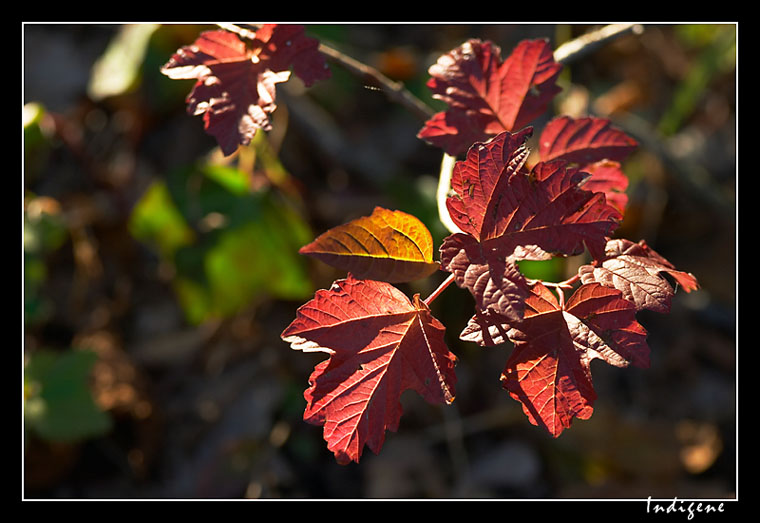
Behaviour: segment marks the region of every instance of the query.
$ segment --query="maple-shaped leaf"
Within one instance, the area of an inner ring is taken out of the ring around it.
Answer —
[[[554,438],[570,426],[573,418],[588,419],[592,414],[596,397],[590,370],[590,361],[600,359],[619,368],[632,364],[646,369],[649,364],[649,348],[646,342],[646,331],[635,319],[636,308],[616,290],[594,283],[581,285],[562,307],[552,292],[541,283],[535,283],[526,302],[525,316],[522,322],[513,326],[506,334],[514,344],[514,350],[507,363],[501,377],[502,385],[512,397],[522,403],[524,412],[532,424],[544,427]]]
[[[452,172],[452,195],[446,200],[450,216],[463,232],[447,236],[440,247],[442,268],[454,274],[456,283],[471,292],[476,301],[476,314],[459,337],[485,345],[494,345],[499,325],[520,320],[527,291],[526,281],[515,264],[520,259],[542,260],[557,255],[569,256],[579,254],[587,247],[594,258],[603,257],[607,238],[618,224],[620,212],[606,203],[605,195],[584,190],[581,186],[588,175],[568,166],[565,161],[539,162],[528,172],[524,167],[529,151],[524,142],[532,131],[528,128],[516,133],[504,132],[484,143],[476,143],[468,151],[465,160],[456,163]]]
[[[662,313],[669,312],[674,289],[664,275],[672,277],[687,293],[699,288],[697,280],[692,274],[677,270],[671,263],[648,246],[644,240],[637,243],[624,239],[615,239],[608,242],[606,248],[606,258],[593,265],[584,265],[579,268],[579,275],[583,283],[597,282],[605,286],[618,289],[626,299],[632,302],[638,310],[647,309]]]
[[[454,194],[446,199],[446,204],[451,218],[460,229],[481,241],[498,236],[501,232],[502,225],[499,221],[499,207],[508,190],[509,178],[520,171],[526,162],[530,152],[525,142],[532,134],[532,128],[527,128],[515,133],[505,132],[484,143],[475,143],[468,150],[465,160],[456,162],[452,170],[451,187]]]
[[[303,25],[267,24],[256,31],[249,47],[234,33],[221,30],[203,32],[192,45],[180,48],[160,70],[171,79],[197,79],[196,83],[186,100],[190,114],[203,116],[205,130],[215,137],[225,156],[236,152],[238,145],[248,145],[258,129],[271,130],[270,114],[276,109],[276,97],[275,84],[289,80],[291,67],[307,86],[330,75],[323,56],[318,50],[318,40],[305,36]]]
[[[377,206],[370,216],[361,217],[331,229],[322,234],[311,243],[301,248],[299,252],[351,273],[357,278],[379,280],[393,283],[406,282],[426,277],[439,269],[439,263],[433,260],[434,247],[431,233],[421,221],[414,216],[398,210],[393,211]]]
[[[282,338],[295,350],[327,352],[331,357],[316,366],[309,380],[311,386],[303,393],[307,403],[304,418],[307,422],[324,426],[324,437],[339,463],[358,462],[365,444],[377,454],[384,441],[386,430],[397,431],[402,410],[400,400],[401,393],[408,389],[414,390],[430,403],[451,403],[454,399],[456,356],[449,351],[444,341],[444,326],[432,316],[426,304],[416,294],[412,300],[387,282],[357,279],[350,275],[345,279],[336,281],[330,289],[317,291],[313,299],[299,308],[295,319],[282,333]]]
[[[603,257],[607,238],[618,225],[622,214],[607,203],[604,194],[584,190],[581,186],[588,175],[562,161],[540,162],[529,171],[523,169],[528,150],[523,143],[529,130],[516,133],[503,132],[487,142],[474,144],[469,150],[465,160],[456,164],[453,170],[451,183],[454,194],[447,198],[447,207],[452,219],[464,232],[470,234],[485,245],[508,253],[521,246],[535,246],[546,252],[568,256],[580,254],[587,247],[594,258]]]
[[[545,39],[525,40],[517,45],[509,56],[502,63],[500,48],[490,42],[471,39],[441,57],[428,69],[431,77],[427,85],[432,90],[434,98],[441,99],[449,105],[448,109],[433,116],[418,133],[418,137],[445,150],[448,154],[455,156],[465,151],[472,143],[482,141],[503,131],[513,131],[521,129],[543,113],[552,99],[561,89],[555,84],[562,66],[554,61],[552,49]]]

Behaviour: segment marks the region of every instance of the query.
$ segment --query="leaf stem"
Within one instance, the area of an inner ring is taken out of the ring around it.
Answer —
[[[559,306],[560,310],[564,310],[565,304],[565,297],[563,289],[561,286],[556,286],[556,292],[559,299]]]
[[[432,302],[454,281],[454,274],[452,273],[439,285],[440,286],[424,300],[425,305],[429,307]]]

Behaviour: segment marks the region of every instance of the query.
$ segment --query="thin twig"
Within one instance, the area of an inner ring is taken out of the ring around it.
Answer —
[[[396,82],[387,77],[371,66],[367,65],[324,43],[320,42],[318,50],[331,61],[339,65],[372,86],[382,91],[393,101],[405,107],[411,112],[424,121],[434,115],[433,109],[416,97],[400,82]],[[256,35],[254,31],[237,24],[227,23],[216,23],[221,28],[233,32],[246,39],[255,39]],[[258,25],[252,24],[244,24],[248,27],[256,29]]]
[[[363,63],[321,42],[319,50],[332,61],[336,63],[383,92],[393,101],[403,106],[422,120],[425,121],[434,115],[434,110],[407,90],[401,82],[396,82],[387,77],[374,68]]]
[[[554,52],[554,60],[560,63],[565,64],[572,62],[614,39],[628,33],[641,34],[643,31],[643,25],[635,23],[628,23],[624,24],[610,24],[593,31],[580,36],[561,45]]]
[[[216,25],[222,29],[232,32],[239,35],[243,38],[253,40],[256,36],[255,32],[235,24],[229,23],[217,23]]]
[[[538,280],[528,279],[528,284],[533,285],[539,282],[548,287],[552,287],[564,289],[571,289],[574,284],[580,279],[580,276],[577,274],[564,281],[555,283],[556,282],[547,282],[543,280]]]

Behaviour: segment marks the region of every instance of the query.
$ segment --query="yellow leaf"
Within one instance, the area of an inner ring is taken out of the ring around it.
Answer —
[[[417,218],[407,213],[376,207],[370,216],[362,217],[331,229],[322,234],[311,243],[301,248],[299,252],[316,258],[332,266],[352,273],[356,278],[377,280],[393,283],[406,282],[427,277],[438,269],[439,263],[433,260],[433,243],[431,234],[423,223]]]

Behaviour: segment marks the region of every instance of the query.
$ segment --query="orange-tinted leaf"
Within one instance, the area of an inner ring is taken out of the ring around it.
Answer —
[[[412,302],[400,291],[388,283],[369,280],[359,280],[350,275],[347,279],[336,281],[330,289],[317,291],[313,299],[298,309],[296,319],[282,332],[282,338],[296,350],[327,352],[331,357],[316,366],[310,378],[310,387],[303,393],[307,403],[304,418],[307,422],[324,426],[324,437],[339,463],[358,462],[365,444],[377,454],[383,444],[386,430],[397,431],[402,410],[400,400],[401,393],[408,389],[414,390],[430,403],[452,403],[454,396],[456,358],[444,344],[444,326],[432,316],[427,306],[416,294]]]
[[[589,365],[592,360],[598,358],[616,367],[625,367],[631,364],[644,368],[649,366],[649,348],[646,342],[646,331],[635,319],[636,308],[616,290],[594,283],[581,286],[563,307],[543,284],[537,282],[526,302],[525,321],[512,326],[507,335],[516,347],[507,363],[501,378],[503,386],[513,398],[521,402],[525,413],[534,425],[543,426],[555,437],[571,425],[573,418],[589,419],[593,412],[593,403],[596,398]]]
[[[318,259],[330,265],[351,273],[358,278],[384,281],[392,283],[406,282],[426,277],[438,270],[439,264],[433,260],[433,241],[430,232],[420,220],[407,213],[376,207],[371,215],[359,218],[326,231],[311,243],[301,248],[300,252]]]

